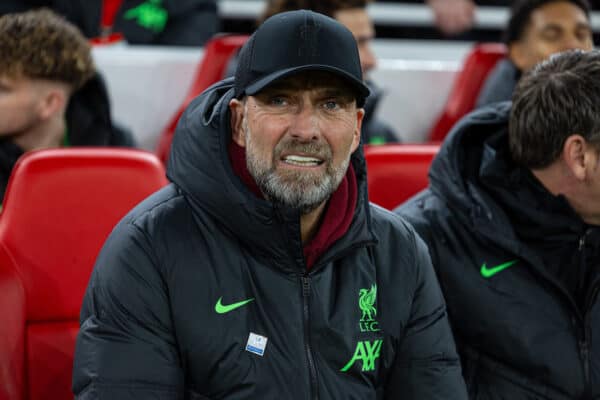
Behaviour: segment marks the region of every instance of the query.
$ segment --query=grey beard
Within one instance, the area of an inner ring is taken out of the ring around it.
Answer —
[[[276,204],[280,204],[287,207],[298,210],[302,215],[310,213],[321,205],[324,201],[328,200],[331,195],[337,188],[339,181],[335,182],[331,175],[324,175],[322,182],[310,181],[299,176],[292,182],[286,182],[272,170],[265,173],[256,175],[255,178],[259,187],[267,199]],[[249,167],[250,173],[253,175],[259,171],[254,171]]]
[[[328,163],[325,174],[321,176],[314,176],[310,173],[294,172],[283,177],[277,173],[274,166],[279,154],[281,154],[281,150],[276,147],[274,151],[274,158],[271,165],[255,157],[253,137],[249,128],[245,122],[243,127],[246,137],[246,162],[248,170],[256,182],[264,196],[273,203],[297,210],[303,215],[307,214],[313,211],[330,198],[338,187],[345,175],[350,161],[350,154],[339,167],[335,168],[331,164],[332,155],[330,149],[313,143],[289,142],[289,145],[303,150],[313,154],[320,153]]]

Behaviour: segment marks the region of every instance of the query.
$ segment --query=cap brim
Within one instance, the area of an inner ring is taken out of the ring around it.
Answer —
[[[271,84],[281,79],[302,71],[325,71],[330,72],[346,80],[357,92],[357,103],[359,106],[363,106],[366,99],[370,94],[370,90],[366,84],[352,75],[338,68],[326,65],[314,64],[310,64],[282,70],[274,72],[254,82],[246,87],[244,91],[245,95],[254,95],[256,94]]]

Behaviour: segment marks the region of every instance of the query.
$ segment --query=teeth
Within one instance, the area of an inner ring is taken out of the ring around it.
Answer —
[[[321,160],[313,157],[293,155],[289,155],[284,158],[283,161],[290,164],[295,165],[309,166],[322,164]]]

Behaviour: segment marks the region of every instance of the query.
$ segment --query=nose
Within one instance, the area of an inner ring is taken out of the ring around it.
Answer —
[[[297,112],[292,115],[292,119],[290,125],[290,134],[296,139],[307,142],[317,140],[320,133],[319,126],[319,121],[317,111],[312,104],[306,102],[301,106],[300,106]]]

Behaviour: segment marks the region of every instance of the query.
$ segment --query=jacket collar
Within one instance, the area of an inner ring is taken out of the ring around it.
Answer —
[[[228,105],[233,96],[232,85],[234,79],[227,79],[214,85],[191,103],[180,120],[174,137],[166,175],[187,195],[199,221],[206,212],[221,223],[223,227],[237,237],[253,254],[266,259],[282,268],[291,272],[305,271],[305,264],[300,229],[300,215],[296,210],[277,206],[256,195],[235,173],[228,155],[231,131]],[[351,160],[356,177],[357,187],[357,200],[352,219],[352,223],[344,235],[329,250],[336,251],[362,243],[375,241],[370,224],[366,179],[366,169],[362,149],[360,147],[352,156]]]

